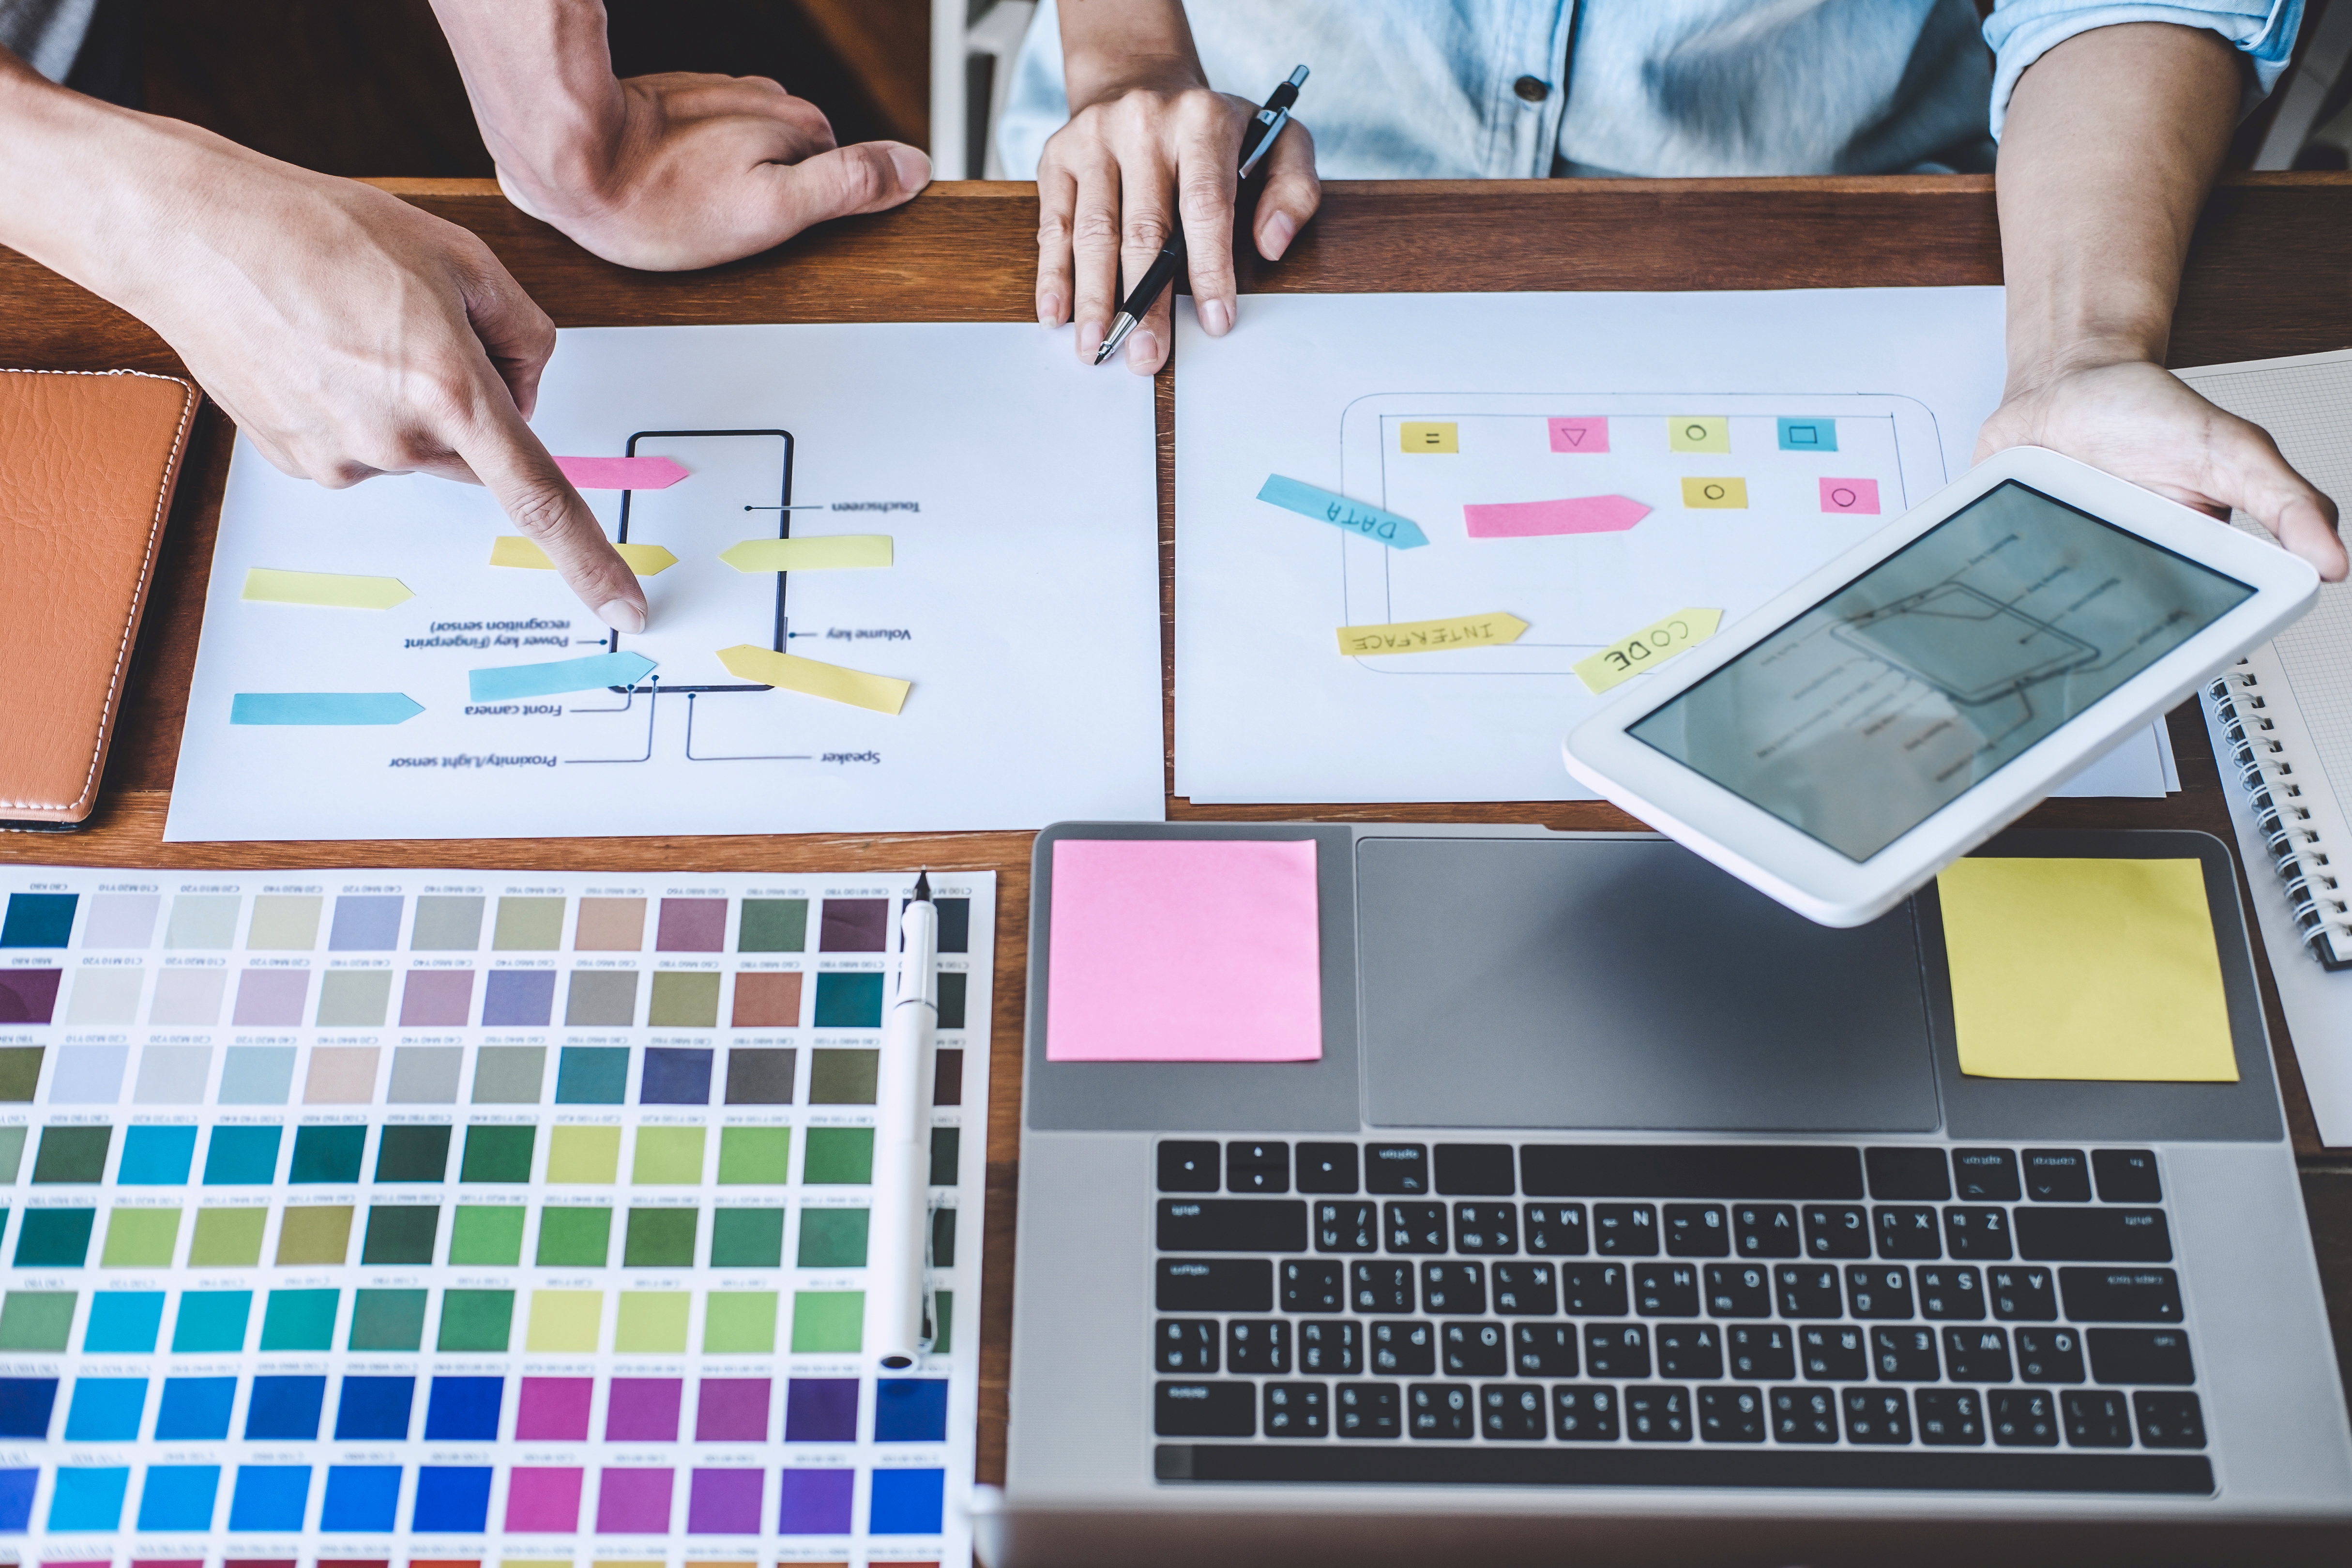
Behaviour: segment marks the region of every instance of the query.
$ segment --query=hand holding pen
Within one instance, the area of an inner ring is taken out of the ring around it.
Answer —
[[[1171,235],[1182,234],[1199,321],[1212,337],[1228,331],[1235,320],[1233,220],[1240,166],[1252,151],[1259,155],[1253,176],[1262,186],[1252,233],[1260,255],[1277,259],[1320,204],[1310,137],[1286,112],[1292,82],[1268,110],[1206,89],[1192,64],[1182,79],[1124,80],[1118,75],[1150,50],[1093,62],[1074,52],[1069,65],[1074,100],[1084,105],[1048,144],[1039,168],[1041,218],[1037,305],[1040,321],[1050,327],[1076,320],[1077,353],[1093,363],[1118,310],[1120,271],[1132,283],[1142,279]],[[1121,344],[1131,371],[1151,374],[1166,361],[1171,293],[1163,285]],[[1192,61],[1189,37],[1181,41],[1182,62]]]

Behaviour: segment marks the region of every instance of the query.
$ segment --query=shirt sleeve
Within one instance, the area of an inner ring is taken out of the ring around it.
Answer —
[[[1990,107],[1990,131],[1999,139],[2010,98],[2021,75],[2047,51],[2074,36],[2103,26],[2137,22],[2164,23],[2214,31],[2242,53],[2252,68],[2241,113],[2250,111],[2270,91],[2290,60],[2305,7],[2303,0],[2172,0],[2168,3],[2084,3],[2081,0],[2000,0],[1982,31],[1997,59]]]

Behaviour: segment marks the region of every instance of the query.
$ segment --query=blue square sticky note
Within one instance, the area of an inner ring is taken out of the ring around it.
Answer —
[[[434,1377],[423,1434],[427,1440],[496,1440],[504,1381],[500,1377]]]
[[[885,1379],[878,1380],[875,1437],[877,1443],[944,1441],[946,1436],[948,1383],[945,1379]]]
[[[188,1291],[182,1292],[171,1346],[175,1352],[206,1352],[243,1351],[252,1297],[251,1291]]]
[[[185,1185],[192,1167],[197,1129],[194,1126],[133,1126],[126,1130],[116,1179],[120,1184]]]
[[[271,1184],[275,1180],[282,1129],[276,1126],[220,1126],[214,1129],[207,1149],[203,1182],[206,1184]]]
[[[68,942],[79,895],[70,893],[16,893],[10,895],[5,919],[0,921],[0,948],[64,948]]]
[[[44,1439],[47,1436],[59,1382],[57,1378],[0,1378],[0,1437],[26,1437]]]
[[[230,1507],[228,1528],[233,1531],[299,1532],[303,1525],[311,1471],[309,1466],[272,1466],[239,1465]]]
[[[1778,444],[1780,450],[1834,452],[1838,450],[1835,417],[1779,417],[1778,422]]]
[[[52,1531],[112,1531],[119,1527],[131,1474],[127,1467],[58,1468],[47,1517],[47,1529]]]
[[[425,1467],[419,1469],[415,1500],[412,1510],[411,1529],[415,1531],[482,1532],[486,1527],[492,1472],[488,1467]]]
[[[877,1468],[872,1472],[868,1532],[874,1535],[929,1535],[940,1531],[943,1510],[944,1468],[896,1469]]]
[[[394,1531],[403,1470],[397,1466],[333,1466],[328,1471],[320,1527],[322,1531],[387,1532]]]
[[[156,1465],[147,1468],[136,1520],[139,1530],[208,1532],[212,1527],[220,1475],[219,1466]]]
[[[0,1534],[22,1534],[28,1532],[33,1506],[41,1472],[37,1468],[0,1469]]]
[[[268,1296],[260,1342],[261,1351],[325,1351],[332,1348],[333,1331],[338,1320],[340,1292],[332,1289],[272,1289]]]
[[[135,1441],[139,1436],[148,1384],[146,1378],[103,1378],[84,1376],[76,1382],[67,1420],[65,1436],[68,1441]],[[42,1432],[28,1435],[46,1436],[46,1407]],[[56,1384],[48,1384],[53,1395]]]
[[[347,1376],[341,1384],[334,1436],[339,1440],[390,1439],[404,1440],[409,1433],[415,1378],[403,1376]]]
[[[880,973],[826,973],[817,975],[813,1026],[819,1028],[872,1029],[880,1027],[885,978]]]
[[[327,1380],[322,1376],[299,1375],[265,1375],[255,1378],[247,1415],[245,1436],[247,1440],[284,1439],[316,1440]]]
[[[233,1376],[222,1377],[173,1377],[164,1382],[154,1436],[158,1441],[179,1439],[222,1439],[226,1438],[238,1380]]]
[[[93,1295],[82,1346],[84,1352],[152,1352],[156,1346],[165,1299],[162,1291],[100,1291]]]

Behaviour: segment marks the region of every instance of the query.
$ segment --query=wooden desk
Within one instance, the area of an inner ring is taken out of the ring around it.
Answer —
[[[1744,289],[1998,283],[2000,274],[1990,179],[1958,177],[1737,181],[1339,184],[1328,188],[1325,209],[1280,267],[1244,266],[1245,291]],[[992,868],[999,874],[998,964],[989,1127],[981,1479],[1002,1479],[1024,986],[1029,835],[1024,833],[199,845],[161,843],[230,447],[229,425],[208,405],[196,429],[100,814],[83,835],[0,837],[0,858],[97,865],[210,868],[425,866],[633,869]],[[766,256],[691,276],[632,273],[596,260],[508,205],[490,182],[384,182],[410,202],[478,232],[560,325],[1033,319],[1034,195],[1025,184],[942,184],[898,212],[835,224]],[[2195,364],[2343,348],[2352,338],[2352,175],[2250,175],[2215,197],[2192,257],[2174,341],[2174,363]],[[54,368],[130,367],[185,374],[172,352],[142,324],[12,252],[0,251],[0,363]],[[2265,965],[2263,992],[2336,1316],[2340,1359],[2352,1366],[2352,1167],[2323,1156]],[[2028,826],[2193,827],[2234,843],[2206,734],[2192,704],[2172,716],[2185,792],[2164,801],[2062,801],[2037,809]],[[1171,817],[1536,822],[1560,828],[1623,829],[1640,825],[1601,803],[1198,809],[1171,795]],[[1172,382],[1159,386],[1163,658],[1172,671]]]

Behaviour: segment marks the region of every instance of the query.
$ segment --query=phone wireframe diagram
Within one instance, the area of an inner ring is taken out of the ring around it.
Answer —
[[[782,429],[640,431],[627,438],[627,456],[670,457],[689,471],[687,478],[664,489],[623,491],[616,535],[620,542],[663,546],[677,557],[677,563],[641,580],[653,615],[648,631],[625,637],[614,631],[607,642],[615,652],[625,646],[656,660],[658,690],[670,693],[765,692],[770,687],[740,681],[717,659],[718,650],[749,642],[784,651],[787,636],[787,573],[744,574],[719,559],[720,552],[745,539],[790,536],[793,437]]]

